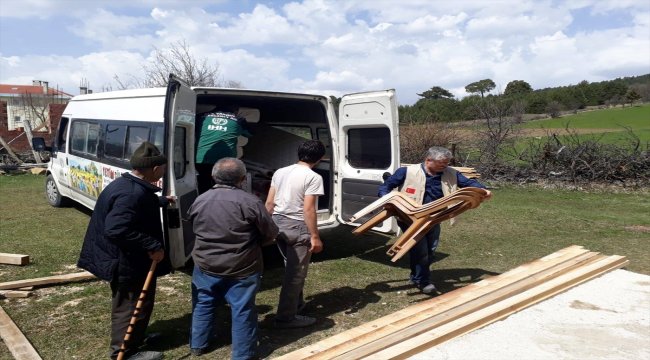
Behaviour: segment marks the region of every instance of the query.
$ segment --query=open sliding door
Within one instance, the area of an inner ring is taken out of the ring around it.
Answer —
[[[196,172],[194,165],[194,137],[196,94],[188,85],[174,75],[170,74],[165,103],[165,149],[168,160],[167,170],[163,184],[163,194],[176,195],[176,203],[169,206],[164,217],[166,236],[168,242],[167,247],[173,268],[183,267],[191,255],[194,242],[194,237],[191,226],[187,220],[187,212],[197,196]]]

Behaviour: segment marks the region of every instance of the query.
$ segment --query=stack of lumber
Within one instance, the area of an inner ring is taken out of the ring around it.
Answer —
[[[450,167],[460,172],[466,177],[470,179],[475,179],[480,178],[480,174],[477,172],[475,168],[469,167],[458,167],[452,166]]]
[[[42,286],[94,279],[97,277],[86,271],[76,273],[13,281],[0,283],[0,298],[4,297],[6,298],[27,297],[31,295],[31,291],[34,287]],[[0,306],[0,337],[16,360],[40,360],[41,358],[29,341],[5,311]]]
[[[475,168],[470,167],[450,166],[453,169],[460,172],[466,177],[471,179],[472,178],[477,179],[475,178],[480,178],[480,174],[477,172]],[[399,165],[403,167],[405,166],[414,165],[412,164],[403,163]]]
[[[392,216],[397,217],[409,226],[387,252],[394,262],[402,257],[430,230],[437,224],[454,217],[470,209],[477,208],[487,195],[487,190],[473,187],[466,187],[458,190],[451,194],[430,203],[420,205],[416,203],[404,193],[397,191],[392,191],[359,211],[350,218],[352,222],[372,212],[379,211],[352,232],[356,235],[360,235]]]
[[[518,267],[502,274],[494,276],[409,307],[384,317],[330,337],[314,344],[279,357],[279,359],[405,359],[443,342],[489,324],[577,285],[610,271],[625,266],[628,262],[624,256],[605,256],[574,245]]]

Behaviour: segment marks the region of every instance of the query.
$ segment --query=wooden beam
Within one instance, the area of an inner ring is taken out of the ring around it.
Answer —
[[[25,336],[20,330],[0,305],[0,336],[11,353],[16,360],[41,360],[40,356]]]
[[[0,253],[0,264],[4,264],[17,265],[21,266],[29,264],[29,255],[14,254],[8,253]]]
[[[0,290],[15,289],[30,286],[40,286],[63,283],[95,279],[96,277],[87,271],[75,273],[62,275],[58,275],[46,277],[22,280],[0,283]]]
[[[26,298],[32,295],[33,294],[31,291],[11,290],[0,290],[0,298]]]
[[[7,152],[11,158],[19,164],[22,163],[22,162],[14,152],[8,143],[0,136],[0,144]]]
[[[376,320],[363,324],[358,327],[338,334],[312,345],[282,356],[280,359],[328,359],[348,352],[364,344],[381,338],[395,331],[397,326],[406,326],[414,324],[432,315],[439,314],[473,300],[479,299],[493,291],[507,287],[536,275],[542,275],[554,272],[550,269],[561,266],[554,271],[560,271],[564,268],[572,266],[588,257],[592,257],[593,253],[579,246],[574,245],[523,265],[502,274],[488,278],[423,302],[411,306]]]
[[[369,358],[381,360],[386,359],[405,359],[438,344],[476,329],[506,317],[514,313],[564,291],[568,289],[605,273],[625,266],[629,262],[624,256],[609,256],[587,265],[573,270],[547,282],[475,312],[432,330],[411,338],[405,338],[393,346],[373,354]]]
[[[424,312],[413,317],[407,322],[399,322],[390,325],[386,331],[378,335],[372,334],[373,341],[367,341],[342,355],[334,358],[339,359],[358,359],[368,356],[398,343],[405,339],[414,337],[433,329],[466,316],[487,307],[512,297],[529,289],[544,283],[565,273],[599,260],[601,257],[597,253],[591,252],[570,261],[552,267],[532,276],[527,277],[497,289],[492,286],[484,289],[480,295],[473,299],[459,299],[450,305]]]
[[[42,163],[42,160],[39,152],[34,149],[33,146],[32,142],[33,136],[32,132],[31,121],[26,119],[24,121],[23,119],[24,130],[27,136],[29,145],[32,150],[33,155],[36,163]]]

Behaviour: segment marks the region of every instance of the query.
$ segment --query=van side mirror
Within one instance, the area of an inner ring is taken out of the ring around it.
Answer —
[[[52,147],[50,147],[46,146],[45,139],[42,137],[36,137],[32,138],[32,148],[36,151],[46,151],[50,152],[52,151]]]

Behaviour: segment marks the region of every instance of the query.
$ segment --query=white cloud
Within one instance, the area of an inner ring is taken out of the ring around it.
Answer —
[[[69,26],[69,30],[74,34],[84,39],[99,43],[103,49],[140,49],[154,42],[154,36],[142,29],[155,24],[152,19],[140,17],[115,15],[114,13],[102,9],[98,9],[91,15],[87,15],[80,19],[80,25],[73,25]]]
[[[167,8],[187,8],[187,1],[181,0],[94,0],[90,1],[86,0],[0,0],[0,17],[15,18],[22,18],[26,19],[32,17],[44,19],[62,15],[71,15],[90,14],[99,9],[150,9],[156,6]],[[190,0],[193,7],[213,6],[225,3],[229,0]]]
[[[417,18],[399,27],[405,34],[414,34],[421,33],[431,35],[432,32],[442,32],[457,29],[467,18],[467,14],[463,12],[456,15],[444,15],[440,17],[429,15],[422,16]]]
[[[239,81],[248,88],[287,91],[311,91],[338,94],[382,88],[396,88],[402,103],[412,103],[418,98],[415,94],[439,85],[461,96],[465,95],[464,86],[473,81],[490,78],[502,89],[512,80],[525,80],[535,88],[566,85],[586,79],[592,81],[649,73],[650,60],[650,2],[626,0],[581,0],[562,2],[523,0],[486,2],[482,0],[446,1],[414,0],[391,1],[387,0],[296,0],[283,3],[263,2],[241,2],[125,0],[77,1],[27,0],[12,2],[1,0],[1,17],[28,17],[26,24],[40,13],[46,12],[55,16],[66,10],[65,26],[73,27],[77,38],[60,40],[68,42],[80,41],[93,47],[85,56],[68,56],[64,53],[55,53],[48,56],[17,56],[8,48],[0,47],[2,55],[0,81],[40,78],[76,89],[81,78],[87,78],[95,88],[111,82],[114,74],[137,74],[154,47],[163,48],[184,39],[196,56],[219,64],[224,79]],[[576,23],[585,27],[576,29],[575,9],[583,9],[580,14],[596,13],[599,20],[611,10],[632,20],[621,25],[589,24],[588,18]],[[15,34],[29,40],[28,33]],[[52,3],[61,4],[60,8],[52,9]]]

